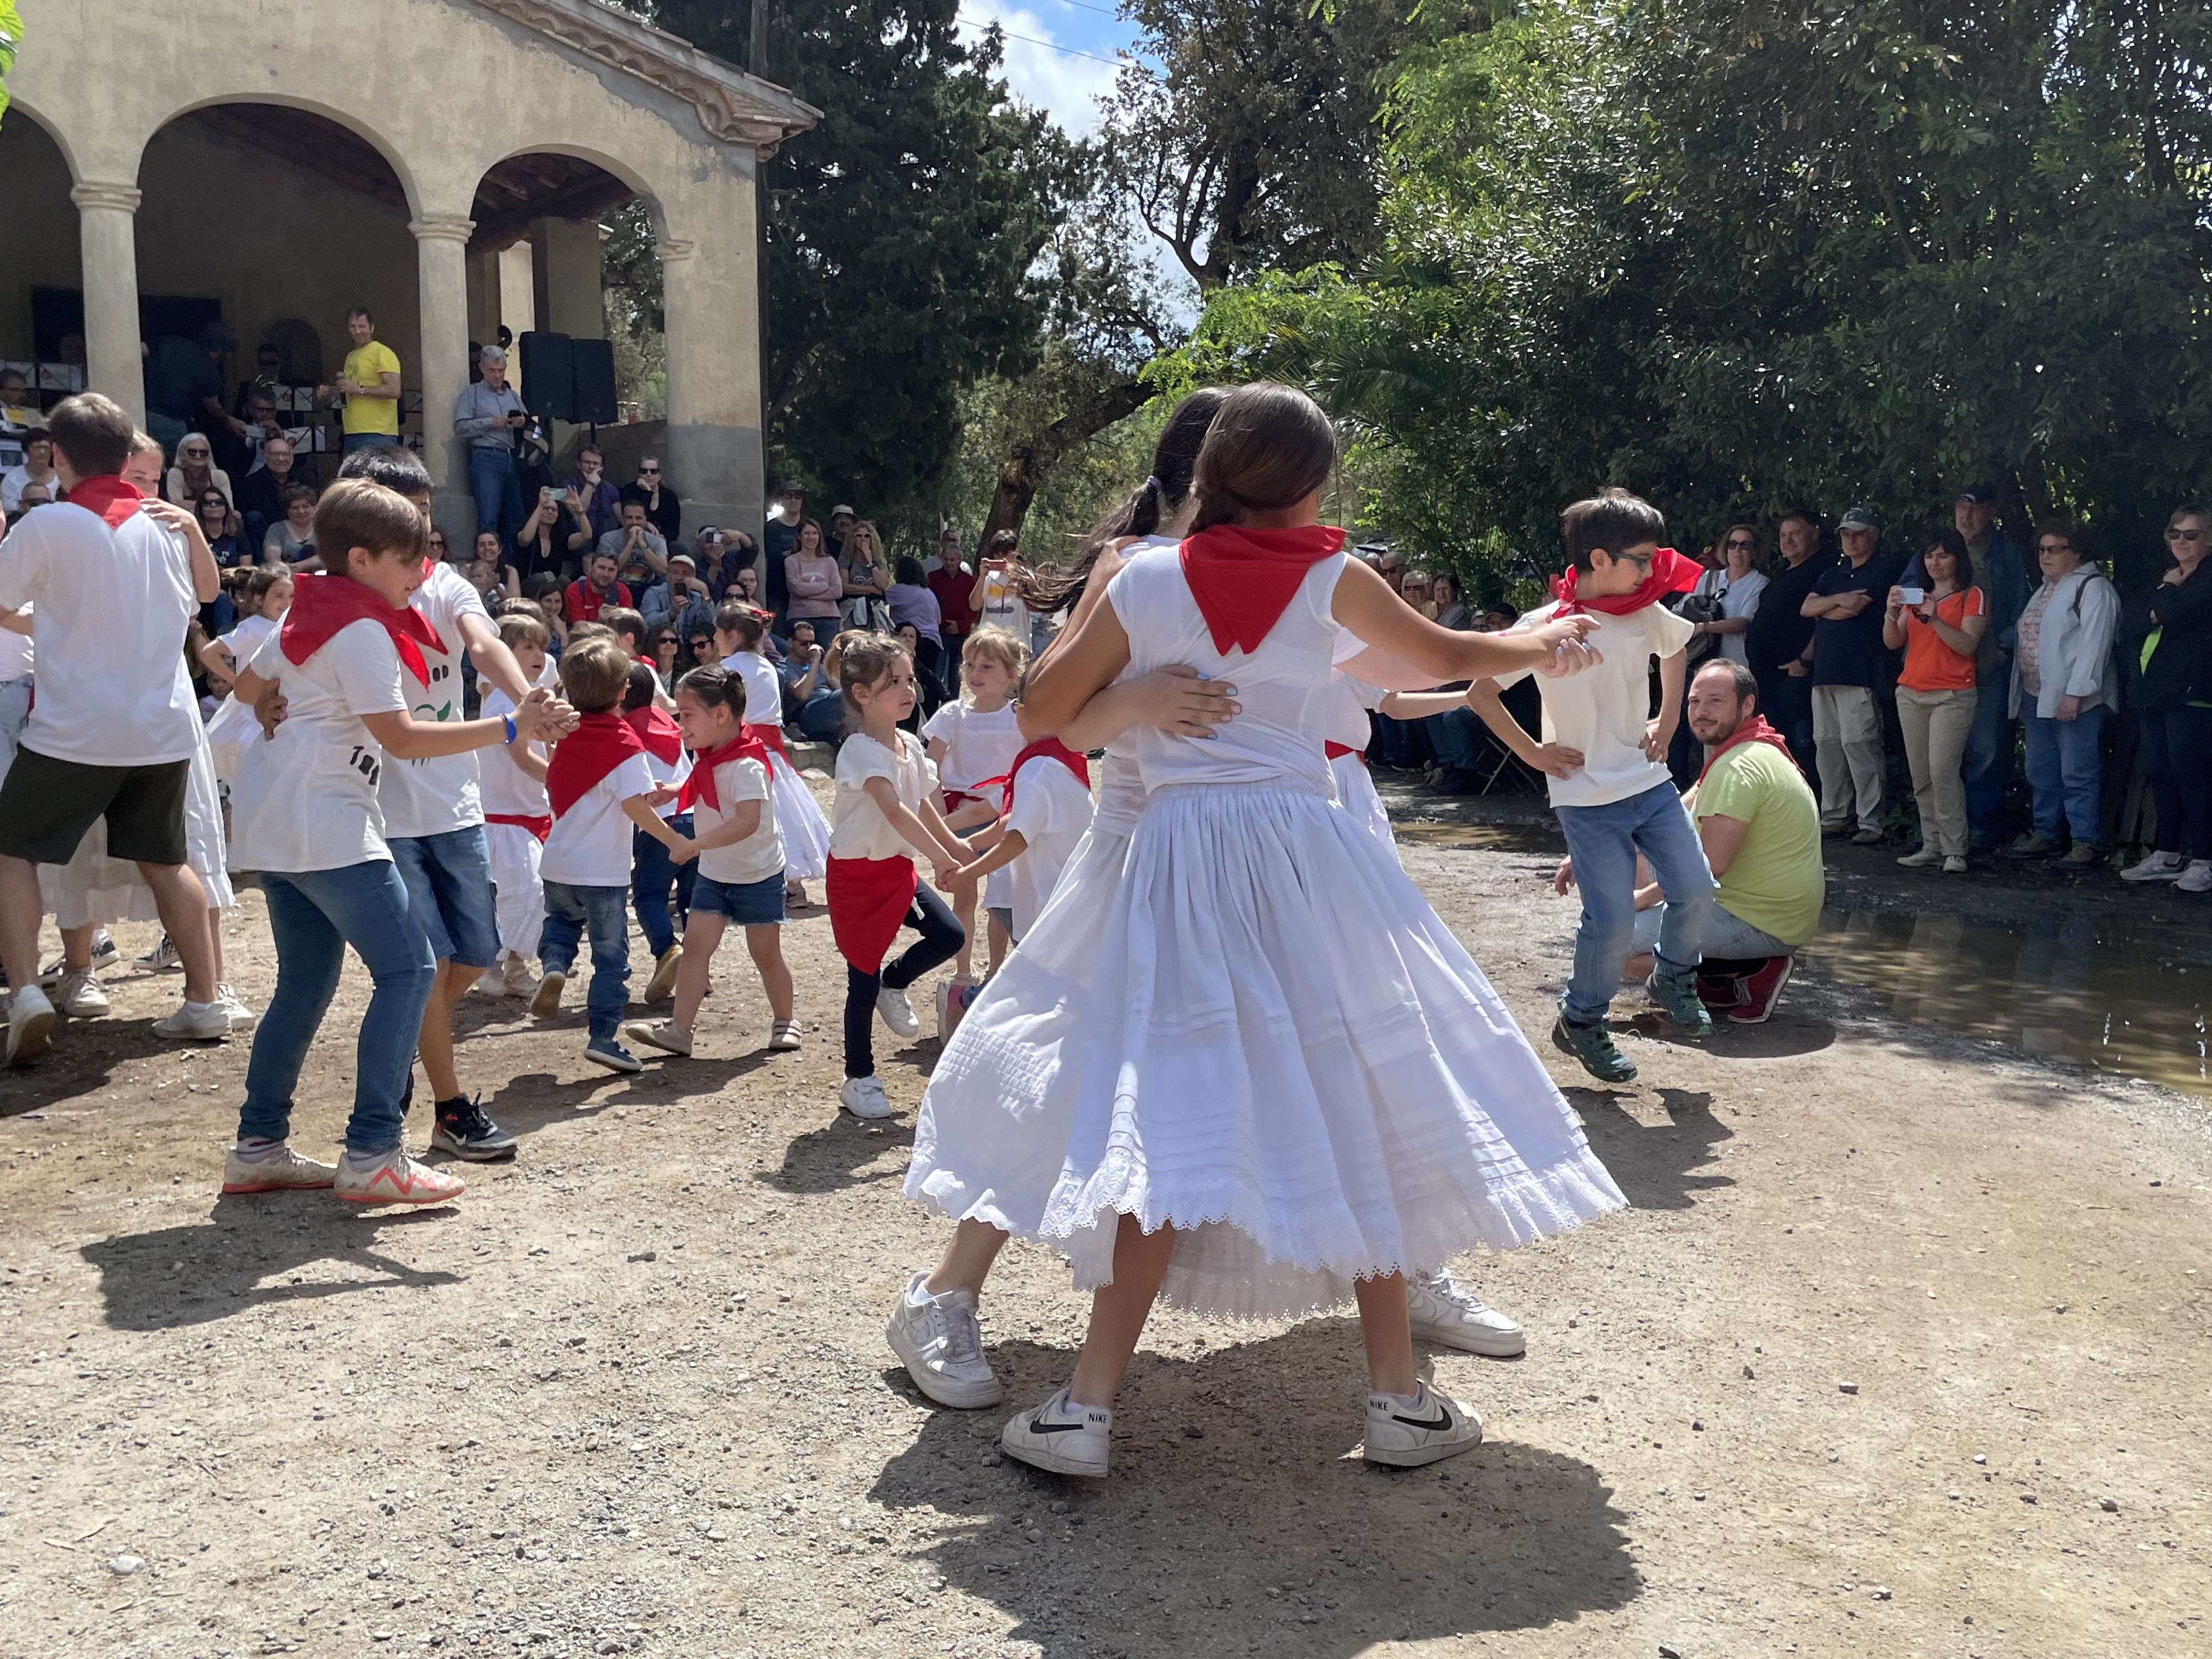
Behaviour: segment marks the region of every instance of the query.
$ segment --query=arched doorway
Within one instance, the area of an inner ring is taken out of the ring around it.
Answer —
[[[27,108],[16,103],[0,126],[0,215],[8,256],[0,264],[0,381],[11,395],[3,401],[21,412],[16,421],[25,426],[67,392],[82,388],[84,368],[81,240],[70,163],[54,137]],[[0,430],[0,468],[21,464],[20,447]],[[21,402],[14,401],[15,375],[22,376]]]

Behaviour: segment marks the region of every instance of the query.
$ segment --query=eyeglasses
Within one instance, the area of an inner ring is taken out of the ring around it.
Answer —
[[[652,466],[641,466],[639,470],[641,476],[650,475],[658,475],[661,469],[656,465]]]
[[[2193,544],[2202,539],[2203,533],[2200,529],[2185,530],[2178,528],[2169,528],[2166,532],[2166,538],[2170,541],[2181,541]]]
[[[1756,550],[1758,544],[1755,540],[1743,538],[1732,538],[1724,544],[1726,550]]]
[[[2039,544],[2038,550],[2039,554],[2053,553],[2069,553],[2074,550],[2072,543],[2062,540],[2047,540]]]

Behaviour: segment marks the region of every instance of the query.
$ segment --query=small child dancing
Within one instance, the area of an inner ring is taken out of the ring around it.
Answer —
[[[767,748],[777,824],[787,858],[787,904],[804,908],[808,902],[804,883],[824,874],[830,841],[830,825],[787,754],[783,733],[781,686],[773,665],[760,652],[767,622],[762,613],[740,602],[726,600],[715,613],[716,647],[724,668],[742,678],[748,690],[744,720],[755,737]]]
[[[1003,811],[1002,789],[1024,744],[1012,696],[1028,664],[1028,647],[1004,629],[986,626],[975,630],[963,647],[961,697],[941,707],[921,729],[927,756],[941,779],[945,821],[956,834],[986,847],[995,839],[995,827]],[[956,981],[973,983],[972,946],[977,892],[974,884],[956,877],[950,897],[964,933],[956,963]],[[1009,944],[1006,877],[987,884],[981,895],[988,918],[989,966],[995,972]]]
[[[537,744],[516,744],[483,767],[480,787],[489,870],[495,888],[500,939],[500,957],[477,988],[492,996],[530,997],[537,987],[534,963],[545,914],[539,860],[554,823],[546,789],[547,757]],[[519,608],[498,616],[496,629],[532,685],[543,684],[551,634],[541,617]],[[486,719],[512,714],[515,704],[504,690],[493,686],[483,696],[480,709]]]
[[[679,811],[690,813],[694,828],[689,844],[672,854],[680,862],[696,854],[696,863],[671,1019],[626,1024],[624,1037],[670,1054],[691,1056],[696,1014],[707,991],[712,960],[728,925],[740,927],[769,1002],[773,1024],[767,1048],[783,1053],[800,1047],[793,977],[782,955],[781,938],[785,915],[785,855],[776,823],[767,750],[744,721],[748,689],[739,677],[717,666],[693,668],[677,683],[677,718],[694,762],[677,801]]]

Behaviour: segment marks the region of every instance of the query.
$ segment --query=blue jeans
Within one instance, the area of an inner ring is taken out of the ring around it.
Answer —
[[[2083,709],[2072,722],[2038,716],[2030,701],[2025,709],[2027,769],[2032,793],[2033,826],[2036,835],[2053,842],[2060,839],[2062,822],[2075,840],[2095,845],[2101,842],[2102,740],[2111,710],[2104,705]]]
[[[472,447],[469,458],[470,488],[477,507],[477,533],[490,529],[498,531],[503,545],[510,545],[523,518],[519,471],[513,453],[507,449]]]
[[[677,912],[687,913],[697,865],[695,859],[678,866],[665,844],[641,829],[633,828],[634,861],[632,894],[638,919],[652,954],[658,959],[677,943],[678,924],[671,916],[670,895],[673,890]],[[672,830],[687,837],[692,834],[694,821],[690,813],[681,813],[666,819]]]
[[[801,706],[794,722],[805,738],[813,741],[833,742],[840,736],[844,719],[843,700],[840,693],[824,689],[817,691]]]
[[[1660,972],[1680,975],[1694,969],[1701,957],[1703,938],[1714,907],[1714,883],[1695,826],[1671,783],[1662,782],[1635,796],[1604,805],[1556,808],[1583,903],[1576,937],[1573,969],[1561,1011],[1573,1024],[1595,1024],[1606,1015],[1634,933],[1637,854],[1643,854],[1668,899],[1656,952]]]
[[[1429,718],[1425,723],[1431,746],[1439,762],[1456,772],[1475,772],[1483,751],[1484,728],[1473,711],[1461,707]]]
[[[483,825],[477,825],[428,836],[392,839],[388,844],[408,890],[412,913],[428,939],[434,958],[477,969],[491,967],[500,953],[499,932]]]
[[[358,433],[346,434],[342,437],[341,457],[349,455],[359,450],[374,447],[399,447],[402,441],[396,434]]]
[[[566,975],[574,963],[580,938],[588,932],[592,968],[586,1003],[591,1040],[597,1042],[615,1040],[628,1000],[629,959],[626,905],[628,889],[617,886],[586,886],[549,881],[543,884],[546,914],[538,951],[544,971]]]
[[[1996,844],[2002,836],[2004,798],[2009,773],[2012,750],[2008,714],[2009,665],[1982,684],[1974,722],[1969,734],[1963,769],[1971,847],[1979,850]]]
[[[404,1098],[423,1013],[436,973],[427,936],[412,917],[406,885],[392,862],[376,860],[325,871],[259,876],[278,958],[277,984],[253,1038],[238,1132],[240,1136],[282,1139],[289,1133],[295,1088],[308,1048],[338,985],[346,946],[351,945],[372,975],[373,992],[357,1037],[355,1102],[343,1140],[349,1152],[379,1155],[399,1146]]]

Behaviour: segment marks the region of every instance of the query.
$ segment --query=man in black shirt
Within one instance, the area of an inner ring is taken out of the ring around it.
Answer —
[[[1834,561],[1821,547],[1818,520],[1809,509],[1799,508],[1784,516],[1777,529],[1783,564],[1771,575],[1746,633],[1747,663],[1758,680],[1758,708],[1784,736],[1801,769],[1810,774],[1815,764],[1811,692],[1813,620],[1802,614],[1803,605]]]
[[[681,520],[680,501],[675,491],[665,483],[660,460],[650,455],[641,458],[636,480],[619,491],[622,504],[635,502],[645,507],[647,525],[666,542],[673,544],[678,538]]]
[[[223,359],[238,349],[238,336],[223,323],[210,320],[193,340],[174,336],[159,336],[151,343],[143,374],[149,433],[162,442],[166,455],[173,459],[177,444],[189,429],[243,441],[246,423],[225,412]]]
[[[1856,507],[1838,523],[1844,556],[1826,571],[1801,609],[1814,623],[1813,700],[1824,833],[1848,834],[1856,815],[1855,843],[1869,846],[1881,842],[1886,760],[1880,696],[1891,675],[1889,655],[1881,636],[1887,592],[1898,580],[1898,566],[1879,552],[1880,520],[1871,507]]]

